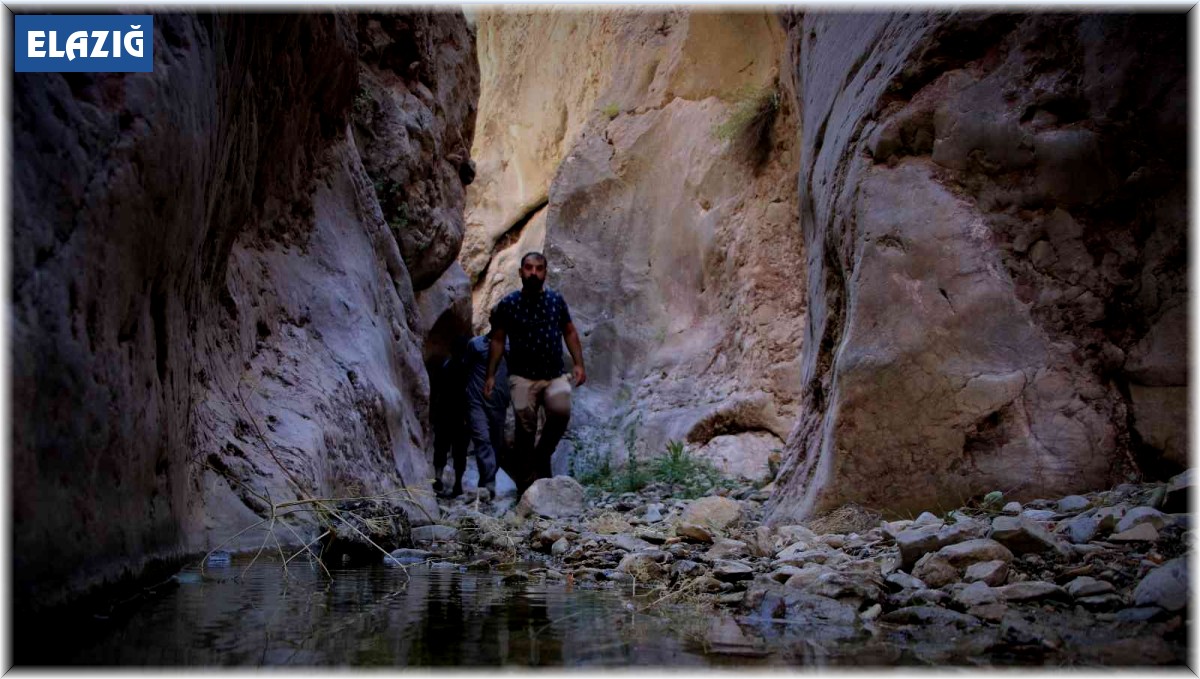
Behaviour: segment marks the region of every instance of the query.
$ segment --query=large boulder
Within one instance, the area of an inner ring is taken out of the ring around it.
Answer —
[[[740,519],[742,514],[742,507],[738,501],[722,496],[710,496],[695,500],[688,505],[681,515],[679,521],[683,523],[702,526],[715,531],[723,531]]]
[[[1134,603],[1138,606],[1154,606],[1171,611],[1181,610],[1187,606],[1190,599],[1189,567],[1187,557],[1180,557],[1171,560],[1152,570],[1138,584],[1133,593]]]
[[[583,512],[586,507],[586,493],[582,486],[570,476],[557,476],[537,480],[527,489],[520,499],[515,510],[519,516],[540,516],[548,518],[561,518],[577,516]]]

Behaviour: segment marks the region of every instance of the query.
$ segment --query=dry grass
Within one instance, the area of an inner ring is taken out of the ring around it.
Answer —
[[[585,524],[588,529],[594,532],[602,534],[618,534],[632,532],[632,525],[628,523],[620,513],[609,511],[605,511],[594,517],[587,520]]]
[[[862,533],[878,526],[881,519],[880,513],[853,503],[849,503],[808,522],[807,527],[817,534],[837,534]]]

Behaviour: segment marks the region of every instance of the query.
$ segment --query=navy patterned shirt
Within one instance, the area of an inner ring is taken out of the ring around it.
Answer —
[[[563,332],[571,317],[564,299],[560,294],[549,288],[544,288],[540,295],[526,296],[519,290],[506,295],[492,311],[490,321],[493,326],[502,329],[508,338],[507,363],[509,374],[533,380],[547,380],[557,378],[564,373],[562,354]]]

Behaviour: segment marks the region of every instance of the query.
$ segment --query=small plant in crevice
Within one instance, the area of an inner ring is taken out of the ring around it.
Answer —
[[[609,120],[615,119],[620,113],[620,106],[614,103],[610,103],[602,108],[601,111]]]
[[[649,459],[639,456],[635,425],[629,425],[624,433],[628,456],[625,464],[614,467],[606,456],[598,456],[593,452],[583,453],[587,448],[576,441],[576,454],[573,459],[572,474],[585,486],[598,491],[614,493],[636,492],[651,484],[670,485],[673,496],[688,499],[704,496],[720,488],[734,489],[738,483],[724,475],[710,462],[691,453],[682,441],[670,441],[663,454]]]
[[[353,102],[353,109],[354,113],[361,116],[365,116],[373,112],[374,106],[374,102],[365,88],[360,86]]]
[[[777,84],[759,88],[745,86],[732,94],[733,103],[725,119],[713,128],[713,134],[718,140],[730,143],[735,154],[757,169],[765,162],[772,147],[771,131],[780,109],[781,97]]]

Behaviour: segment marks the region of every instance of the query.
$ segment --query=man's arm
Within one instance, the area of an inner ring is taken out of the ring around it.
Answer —
[[[495,382],[495,375],[500,361],[503,355],[505,342],[505,331],[500,327],[493,325],[491,333],[489,348],[486,377],[483,389],[483,396],[490,401]]]
[[[566,343],[574,364],[573,373],[576,387],[583,385],[586,381],[586,371],[584,367],[583,355],[581,342],[577,331],[572,321],[568,321],[564,328],[564,339]]]

